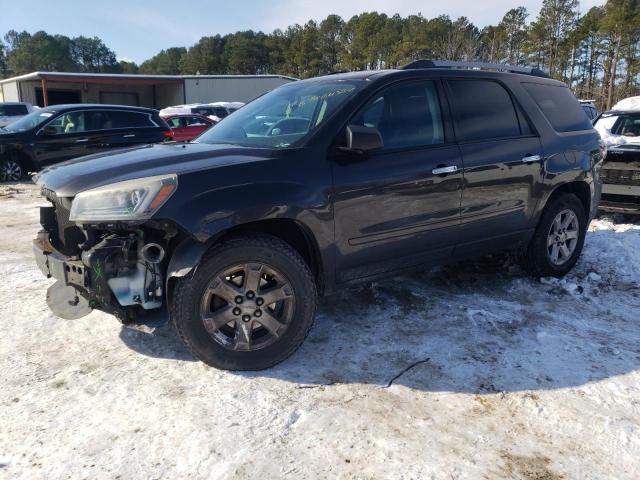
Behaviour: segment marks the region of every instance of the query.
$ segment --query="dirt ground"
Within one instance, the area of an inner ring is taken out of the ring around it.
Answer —
[[[45,290],[52,282],[41,275],[31,257],[31,240],[38,229],[38,205],[43,203],[33,185],[0,186],[0,317],[5,329],[0,341],[0,478],[25,479],[295,478],[432,479],[640,479],[640,222],[606,217],[592,222],[584,254],[574,271],[563,281],[528,278],[516,267],[496,258],[443,268],[347,290],[323,301],[316,323],[304,346],[282,365],[259,373],[230,373],[208,368],[188,355],[169,325],[148,333],[124,328],[112,317],[97,311],[77,321],[64,321],[51,315],[45,303]]]

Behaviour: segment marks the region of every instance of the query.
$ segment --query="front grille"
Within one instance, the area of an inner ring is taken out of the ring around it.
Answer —
[[[602,169],[600,173],[601,181],[606,184],[612,184],[634,186],[640,186],[640,170],[631,170],[609,169]]]
[[[69,220],[71,199],[63,198],[59,198],[54,191],[43,187],[42,192],[43,196],[49,200],[53,205],[55,209],[55,214],[56,224],[49,229],[49,234],[51,243],[57,250],[65,255],[73,256],[79,253],[79,244],[84,242],[86,238],[81,229],[74,223]]]
[[[622,147],[612,147],[607,151],[606,160],[608,162],[620,162],[625,163],[640,162],[640,145],[625,145]]]

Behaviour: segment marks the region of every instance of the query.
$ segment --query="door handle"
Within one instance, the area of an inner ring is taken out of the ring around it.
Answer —
[[[88,138],[84,138],[82,139],[78,139],[74,142],[77,143],[83,143],[88,142],[89,139]]]
[[[531,163],[536,162],[542,160],[543,157],[541,155],[535,154],[537,155],[527,155],[522,158],[522,162],[527,163]]]
[[[456,166],[445,166],[443,167],[439,167],[432,170],[432,174],[437,175],[445,175],[450,173],[454,173],[458,171],[458,167]]]
[[[124,135],[123,138],[131,138],[137,136],[134,134],[126,134],[128,135]]]

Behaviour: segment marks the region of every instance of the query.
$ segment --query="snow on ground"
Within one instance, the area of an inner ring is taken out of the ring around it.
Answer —
[[[2,376],[0,392],[0,477],[21,479],[294,478],[561,479],[640,478],[640,225],[606,217],[593,222],[582,259],[566,280],[532,280],[499,258],[453,266],[355,288],[323,301],[317,321],[304,346],[282,365],[259,373],[232,373],[215,370],[195,361],[182,347],[170,326],[160,328],[151,334],[122,328],[113,317],[97,312],[73,322],[51,316],[44,301],[49,281],[43,278],[31,258],[31,239],[37,230],[39,198],[31,185],[0,186],[0,315],[5,329],[0,341]]]

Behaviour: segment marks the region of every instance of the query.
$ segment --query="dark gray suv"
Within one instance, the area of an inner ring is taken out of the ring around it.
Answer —
[[[263,369],[285,359],[302,343],[313,323],[318,294],[328,294],[351,284],[502,250],[518,252],[534,276],[563,276],[574,266],[581,252],[589,222],[598,206],[601,190],[598,174],[602,159],[599,137],[567,86],[535,70],[507,66],[419,61],[397,70],[355,72],[293,82],[262,96],[231,115],[190,144],[162,144],[79,159],[44,171],[36,178],[51,206],[41,208],[42,229],[34,243],[35,258],[43,273],[58,280],[48,294],[52,309],[61,316],[77,317],[95,308],[113,313],[124,322],[144,322],[144,312],[167,308],[181,338],[194,355],[210,365],[227,369]]]

